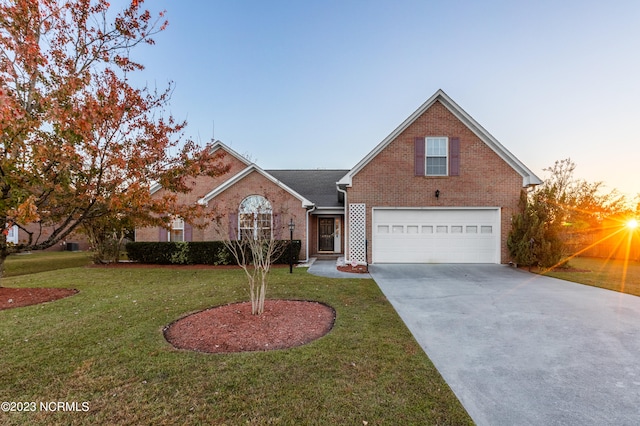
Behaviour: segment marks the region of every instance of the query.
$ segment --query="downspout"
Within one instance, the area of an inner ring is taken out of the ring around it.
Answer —
[[[307,210],[306,217],[306,236],[305,240],[306,248],[306,255],[305,264],[309,262],[309,241],[310,237],[309,230],[309,220],[311,212],[312,212],[316,209],[316,205],[312,205],[314,206],[312,208]]]
[[[337,183],[336,187],[339,192],[343,193],[344,197],[344,230],[345,228],[344,235],[344,242],[345,263],[349,263],[350,260],[347,257],[349,252],[348,248],[350,241],[348,238],[348,231],[349,221],[347,215],[347,205],[348,207],[347,198],[347,194],[346,190],[341,189]]]

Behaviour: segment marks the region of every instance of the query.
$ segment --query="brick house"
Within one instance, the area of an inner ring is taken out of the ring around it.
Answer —
[[[440,89],[350,170],[263,170],[220,142],[216,142],[212,149],[225,151],[231,166],[230,172],[215,179],[203,178],[193,182],[193,191],[182,200],[187,203],[200,203],[220,213],[221,220],[200,230],[177,219],[169,231],[160,228],[145,228],[136,230],[136,241],[152,241],[177,239],[203,241],[237,236],[244,232],[271,232],[274,238],[289,237],[288,224],[292,219],[296,225],[294,238],[302,241],[301,259],[322,254],[342,254],[348,262],[367,263],[385,262],[412,263],[507,263],[509,258],[506,242],[521,190],[540,184],[541,180]],[[269,206],[266,210],[255,210],[257,204]]]
[[[29,237],[27,231],[33,233],[33,244],[36,245],[48,239],[54,231],[56,227],[43,225],[39,223],[30,223],[25,226],[26,231],[15,225],[7,229],[6,242],[13,244],[27,243]],[[90,243],[86,235],[80,230],[76,230],[67,236],[67,238],[52,246],[43,251],[86,251],[90,249]]]
[[[263,170],[218,140],[212,147],[213,151],[223,150],[225,160],[230,166],[229,172],[216,178],[202,177],[191,183],[193,190],[187,194],[181,194],[179,202],[187,204],[200,203],[220,218],[208,224],[190,224],[178,219],[174,220],[169,230],[159,227],[137,228],[135,241],[208,241],[237,238],[245,233],[269,232],[275,239],[290,239],[289,224],[292,220],[295,225],[293,237],[302,241],[300,259],[308,259],[309,254],[343,254],[342,219],[344,215],[344,206],[339,200],[336,183],[348,170]],[[160,196],[164,190],[157,185],[151,192]]]

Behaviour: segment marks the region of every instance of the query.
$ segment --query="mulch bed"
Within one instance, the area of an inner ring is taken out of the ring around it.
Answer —
[[[354,266],[346,264],[344,265],[338,265],[337,268],[339,271],[353,273],[368,273],[368,269],[367,265],[358,265]]]
[[[164,328],[165,339],[176,348],[209,353],[222,353],[272,350],[290,348],[306,344],[327,334],[333,327],[336,315],[334,309],[319,302],[287,300],[266,300],[264,313],[259,316],[251,315],[251,302],[236,303],[212,308],[186,316]]]
[[[32,305],[56,300],[76,294],[79,291],[75,289],[53,288],[14,288],[0,287],[0,310],[20,307]]]

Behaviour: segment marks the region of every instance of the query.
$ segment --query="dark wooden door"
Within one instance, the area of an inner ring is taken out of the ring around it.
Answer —
[[[335,218],[319,218],[319,251],[334,251],[334,234]]]

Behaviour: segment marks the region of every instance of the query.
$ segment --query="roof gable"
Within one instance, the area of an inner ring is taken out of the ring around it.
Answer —
[[[206,204],[217,196],[237,183],[253,172],[257,172],[265,178],[270,181],[301,201],[302,207],[306,208],[314,206],[314,203],[303,196],[256,165],[256,164],[252,163],[243,170],[232,177],[219,186],[215,188],[200,199],[198,201],[199,204]]]
[[[350,186],[352,183],[352,178],[423,114],[435,103],[439,102],[478,137],[482,141],[519,174],[523,177],[522,187],[526,187],[536,185],[542,183],[540,179],[467,113],[448,96],[445,92],[440,89],[424,103],[371,151],[338,182],[339,185],[345,185]]]
[[[212,154],[216,152],[221,149],[241,162],[248,166],[252,164],[252,162],[223,143],[219,140],[216,140],[210,147],[211,152]]]
[[[232,149],[220,141],[218,140],[209,146],[212,155],[219,150],[223,150],[227,154],[233,157],[241,163],[247,166],[253,164],[249,160]],[[159,183],[155,183],[150,187],[150,192],[152,195],[161,189],[162,189],[162,185]]]

